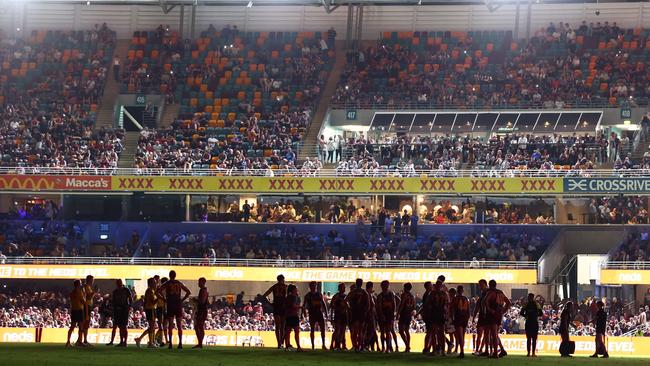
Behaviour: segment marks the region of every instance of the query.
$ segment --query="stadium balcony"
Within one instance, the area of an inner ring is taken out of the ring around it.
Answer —
[[[354,225],[260,223],[252,226],[242,223],[170,223],[156,222],[145,224],[134,222],[106,224],[110,230],[100,232],[94,223],[79,221],[63,225],[55,222],[25,220],[3,223],[5,235],[0,238],[4,255],[18,261],[32,257],[47,256],[64,257],[95,254],[103,256],[92,260],[116,264],[148,258],[174,258],[169,264],[216,264],[205,260],[221,258],[219,265],[223,263],[264,266],[276,266],[284,260],[297,261],[295,266],[341,266],[343,260],[359,261],[348,264],[389,260],[399,260],[378,266],[400,266],[401,261],[418,261],[417,267],[434,267],[440,265],[451,268],[474,267],[481,269],[483,265],[509,267],[525,266],[531,267],[553,241],[563,227],[555,225],[395,225],[379,227],[370,224]],[[267,260],[245,262],[252,259]],[[114,260],[106,257],[123,257]]]

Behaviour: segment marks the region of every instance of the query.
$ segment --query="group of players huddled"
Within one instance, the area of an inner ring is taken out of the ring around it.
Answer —
[[[426,325],[424,353],[443,356],[451,352],[454,346],[459,358],[464,358],[465,333],[470,317],[477,317],[477,333],[474,354],[497,358],[508,355],[499,338],[499,329],[503,315],[511,305],[510,300],[498,288],[495,280],[478,282],[481,293],[472,315],[469,300],[464,295],[463,285],[447,290],[444,276],[439,276],[435,283],[426,282],[421,306],[417,308],[411,282],[404,284],[402,292],[398,295],[391,291],[389,281],[381,281],[381,291],[375,295],[373,282],[364,282],[359,278],[346,294],[346,284],[339,284],[338,291],[332,298],[328,309],[322,293],[318,292],[316,282],[310,283],[310,291],[305,295],[302,306],[296,285],[286,285],[284,276],[280,275],[277,283],[267,290],[264,296],[273,295],[273,309],[277,347],[291,349],[291,334],[293,330],[298,351],[302,351],[299,341],[299,331],[300,317],[307,317],[309,321],[311,344],[314,349],[314,332],[317,325],[321,332],[322,348],[326,350],[325,335],[325,317],[330,316],[334,329],[330,346],[332,350],[347,350],[345,333],[349,327],[352,350],[359,352],[363,351],[398,352],[397,336],[395,332],[395,321],[406,352],[411,352],[410,326],[413,316],[420,315]]]
[[[147,280],[147,289],[144,296],[144,306],[148,327],[140,336],[135,338],[136,344],[139,348],[144,337],[148,337],[148,348],[166,347],[172,349],[173,330],[176,326],[178,333],[178,348],[182,350],[182,338],[183,330],[182,323],[184,302],[190,297],[191,291],[181,282],[176,279],[176,272],[172,270],[169,274],[169,278],[161,278],[157,275]],[[71,346],[70,339],[76,327],[79,327],[79,335],[75,345],[80,347],[91,346],[87,338],[90,321],[90,311],[97,294],[93,286],[94,280],[90,274],[83,285],[79,279],[74,281],[74,288],[70,294],[71,312],[71,324],[67,338],[66,346]],[[111,340],[107,345],[112,345],[118,328],[119,330],[119,342],[116,347],[127,347],[127,328],[130,308],[133,301],[133,293],[118,279],[116,283],[116,287],[111,296],[111,301],[113,309],[113,326]],[[194,348],[202,348],[204,336],[204,326],[208,311],[208,302],[209,296],[205,278],[198,279],[199,293],[195,300],[196,310],[194,327],[198,342]]]
[[[444,356],[452,353],[453,348],[460,358],[464,358],[466,329],[470,319],[476,319],[476,331],[474,343],[474,355],[498,358],[507,355],[499,336],[499,329],[504,315],[512,305],[509,299],[498,287],[495,280],[479,280],[478,285],[480,293],[473,310],[462,286],[448,289],[445,285],[445,277],[440,275],[435,283],[425,282],[421,304],[418,308],[411,283],[405,283],[400,295],[391,291],[389,280],[381,281],[379,294],[375,292],[373,283],[357,279],[348,292],[344,283],[338,284],[338,291],[332,298],[328,306],[322,293],[318,291],[316,282],[311,282],[302,302],[296,286],[292,284],[286,285],[284,275],[279,275],[276,282],[262,296],[273,295],[272,301],[277,347],[291,350],[291,332],[295,333],[296,351],[302,351],[299,335],[301,318],[307,318],[310,326],[311,347],[315,349],[314,334],[317,326],[321,333],[322,348],[327,349],[325,340],[326,324],[325,319],[329,318],[334,328],[330,345],[331,350],[347,350],[346,333],[349,328],[352,349],[357,352],[374,351],[389,353],[399,351],[395,323],[407,352],[411,351],[410,325],[414,316],[420,316],[426,326],[426,332],[423,353]],[[174,327],[178,333],[178,348],[182,348],[184,302],[190,297],[191,291],[176,278],[176,272],[171,270],[167,279],[156,276],[148,279],[143,301],[148,327],[135,341],[137,347],[148,336],[148,348],[167,347],[171,349]],[[71,325],[67,335],[66,346],[71,346],[70,340],[75,328],[80,328],[75,346],[89,347],[88,336],[91,309],[98,295],[93,276],[88,275],[84,283],[76,279],[70,296],[71,312]],[[113,326],[111,340],[107,345],[112,345],[119,328],[119,347],[126,347],[129,313],[134,294],[118,279],[111,297],[113,312]],[[198,280],[199,295],[191,300],[195,308],[194,327],[198,343],[193,348],[202,348],[209,305],[209,296],[205,277]],[[528,301],[520,314],[526,318],[527,356],[535,356],[541,309],[533,294],[529,294]],[[597,329],[595,357],[608,357],[604,339],[606,320],[603,304],[599,302],[595,321]],[[569,327],[571,323],[572,302],[567,302],[561,316],[560,332],[563,343],[569,343]]]

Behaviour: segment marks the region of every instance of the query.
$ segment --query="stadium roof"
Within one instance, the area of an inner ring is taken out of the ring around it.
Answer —
[[[89,3],[94,4],[117,5],[182,5],[225,6],[285,6],[289,5],[300,6],[318,6],[331,7],[343,5],[375,5],[388,6],[421,5],[475,5],[498,6],[506,4],[515,4],[518,0],[89,0],[25,0],[25,2],[38,3],[54,3],[85,4]],[[594,3],[617,2],[625,2],[625,0],[544,0],[543,3]],[[519,0],[520,4],[525,4],[529,0]]]

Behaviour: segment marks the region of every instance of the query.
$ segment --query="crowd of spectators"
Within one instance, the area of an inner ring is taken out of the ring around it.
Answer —
[[[300,171],[303,167],[296,162],[296,151],[305,133],[328,74],[332,56],[325,41],[317,37],[288,32],[242,32],[228,26],[220,31],[211,26],[200,39],[175,46],[173,42],[181,43],[164,27],[155,32],[154,40],[162,39],[164,47],[159,59],[159,69],[168,64],[163,75],[171,74],[179,80],[188,80],[186,85],[179,85],[176,93],[181,103],[181,112],[178,120],[174,121],[168,129],[142,132],[136,153],[135,166],[140,172],[176,168],[188,171],[199,168],[215,170],[224,173],[233,170],[256,170],[272,174],[271,169]],[[141,66],[133,72],[146,78],[152,77],[148,70]]]
[[[5,290],[0,296],[0,327],[24,327],[67,328],[70,324],[69,298],[62,293],[54,291],[12,292]],[[206,330],[274,331],[272,308],[268,301],[259,294],[247,301],[243,291],[238,294],[229,294],[223,297],[215,296],[211,297],[205,326]],[[626,334],[637,336],[650,336],[648,329],[648,322],[650,315],[650,308],[642,306],[636,314],[623,311],[622,303],[615,298],[604,300],[608,315],[607,336],[619,336]],[[587,298],[578,303],[570,330],[572,335],[595,336],[595,327],[593,323],[596,298]],[[90,328],[111,328],[113,323],[109,293],[99,291],[90,316]],[[545,303],[543,298],[538,296],[537,300],[542,304],[542,316],[540,320],[540,335],[559,335],[560,314],[562,309],[562,303]],[[519,313],[524,300],[513,299],[513,305],[504,316],[501,330],[502,334],[522,334],[524,330],[524,320]],[[143,307],[143,300],[134,293],[136,299],[131,308],[128,324],[129,329],[146,329],[148,325]],[[189,301],[186,305],[182,325],[183,329],[193,329],[193,314],[195,310]],[[425,333],[425,324],[418,315],[413,318],[410,327],[412,332]],[[476,323],[471,319],[467,330],[468,334],[475,332]],[[301,319],[300,326],[303,331],[309,331],[309,324],[305,319]],[[470,297],[470,310],[476,306],[477,297]],[[327,330],[332,332],[333,328],[328,316],[326,323]],[[418,307],[422,302],[420,292],[415,294]],[[326,293],[324,297],[327,304],[331,299],[331,293]]]
[[[413,213],[411,208],[406,213],[381,207],[376,211],[369,209],[364,204],[334,198],[315,201],[305,200],[280,200],[274,203],[254,202],[246,200],[242,203],[235,201],[227,203],[210,195],[206,203],[198,203],[193,206],[193,221],[280,223],[353,223],[366,226],[387,228],[394,224],[400,215],[400,222],[416,220],[421,223],[446,224],[470,224],[475,223],[498,224],[549,224],[554,223],[552,216],[552,206],[542,201],[518,203],[499,203],[488,201],[482,202],[469,200],[463,201],[439,200],[423,201],[419,203],[417,212]],[[477,203],[486,209],[477,211]],[[411,218],[414,214],[418,218]]]
[[[171,31],[169,25],[159,25],[153,32],[141,31],[136,31],[133,36],[130,49],[123,67],[119,68],[122,55],[116,55],[118,67],[117,80],[126,86],[126,91],[131,93],[135,92],[146,94],[163,94],[168,103],[174,102],[174,93],[176,89],[179,75],[173,71],[171,67],[164,66],[179,62],[186,50],[189,50],[189,40],[184,42],[177,32]]]
[[[596,224],[648,224],[648,198],[644,196],[608,196],[610,197],[592,198],[589,207],[589,212]]]
[[[83,231],[80,226],[72,222],[51,221],[33,222],[24,222],[17,221],[13,222],[0,222],[0,261],[4,261],[8,257],[18,257],[51,256],[56,257],[85,255],[85,245],[83,245]]]
[[[348,140],[344,147],[350,156],[339,161],[337,168],[337,175],[384,175],[388,173],[398,176],[417,176],[417,170],[437,171],[445,175],[452,175],[464,166],[473,167],[477,175],[490,173],[501,174],[506,171],[535,169],[551,173],[555,170],[566,170],[581,171],[593,169],[597,163],[606,161],[608,157],[608,141],[605,136],[579,135],[575,134],[569,135],[554,134],[550,135],[516,134],[494,135],[487,139],[479,137],[442,135],[432,136],[408,136],[386,135],[376,139],[362,135]],[[634,167],[627,157],[623,159],[629,168]],[[619,153],[617,161],[621,160]],[[622,166],[616,169],[626,168]]]
[[[2,75],[7,81],[0,84],[0,96],[3,106],[0,112],[0,165],[24,167],[34,166],[51,167],[115,168],[122,149],[121,141],[123,132],[103,129],[93,131],[96,110],[102,96],[107,75],[108,60],[115,45],[115,33],[104,24],[89,31],[57,31],[46,32],[34,31],[30,39],[18,39],[3,43],[0,47],[0,58],[3,64]]]
[[[626,237],[623,240],[620,246],[610,253],[610,260],[613,261],[629,262],[631,263],[630,267],[636,267],[641,268],[641,262],[645,262],[650,261],[650,247],[649,234],[647,230],[638,230],[634,229],[628,233]]]
[[[358,230],[356,239],[344,238],[342,234],[332,229],[325,233],[302,234],[291,228],[274,227],[263,233],[237,236],[229,234],[217,235],[202,233],[167,233],[160,239],[144,245],[141,255],[146,257],[181,258],[203,258],[203,265],[209,266],[218,260],[229,259],[261,259],[274,260],[276,265],[282,267],[291,267],[304,265],[300,261],[319,260],[330,261],[335,266],[352,266],[371,267],[375,261],[392,260],[471,261],[470,266],[479,268],[487,261],[531,261],[539,258],[548,244],[549,238],[540,235],[528,233],[524,230],[515,228],[485,228],[462,234],[452,235],[434,234],[426,237],[410,235],[417,229],[417,220],[393,223],[389,217],[384,227],[373,226],[370,230]]]
[[[181,169],[187,172],[197,168],[212,168],[215,172],[228,173],[234,170],[254,170],[266,172],[267,175],[273,175],[272,169],[280,169],[297,173],[301,172],[302,166],[297,164],[297,144],[302,138],[302,134],[297,132],[299,127],[305,129],[310,119],[310,110],[287,113],[279,112],[269,114],[261,125],[260,119],[254,115],[235,122],[240,128],[245,129],[246,133],[233,135],[228,139],[221,139],[213,135],[207,135],[204,127],[208,122],[207,116],[202,115],[195,117],[189,126],[180,120],[175,121],[168,129],[150,130],[146,129],[141,132],[135,157],[135,166],[140,173],[151,171],[163,171],[167,169]]]
[[[575,106],[604,105],[631,105],[646,103],[650,90],[645,81],[649,73],[642,62],[648,31],[620,29],[615,23],[593,24],[584,22],[576,29],[565,23],[553,24],[541,29],[529,40],[512,40],[512,33],[506,32],[486,37],[479,32],[458,33],[448,32],[440,37],[429,35],[425,32],[416,32],[407,38],[385,37],[375,45],[357,52],[349,52],[347,67],[332,100],[334,104],[386,106],[392,108],[435,105],[453,107],[505,107],[562,108]]]

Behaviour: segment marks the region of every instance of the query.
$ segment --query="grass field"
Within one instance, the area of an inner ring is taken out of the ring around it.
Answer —
[[[627,366],[648,365],[648,359],[616,358],[594,360],[586,357],[577,357],[569,359],[563,359],[559,357],[541,357],[534,359],[518,356],[511,356],[498,360],[492,360],[470,356],[462,360],[451,358],[434,358],[415,353],[409,354],[393,354],[389,355],[365,353],[361,354],[349,353],[334,353],[327,351],[311,351],[303,353],[297,353],[266,349],[220,348],[212,347],[201,350],[186,349],[182,350],[153,350],[131,347],[124,349],[101,346],[85,349],[73,348],[67,349],[61,345],[8,344],[0,344],[0,365],[7,366],[85,366],[89,365],[108,366],[208,366],[234,365],[239,366],[300,366],[311,365],[326,366],[333,365],[337,366],[384,365],[398,366],[407,365],[423,365],[427,364],[475,366],[484,365],[520,366],[529,365],[549,366],[601,364]]]

